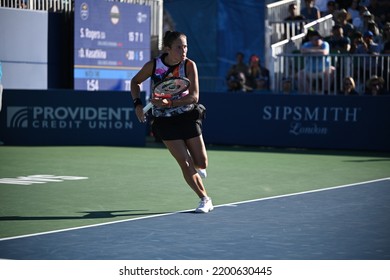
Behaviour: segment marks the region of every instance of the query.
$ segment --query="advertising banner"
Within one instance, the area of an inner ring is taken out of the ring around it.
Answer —
[[[98,92],[100,93],[65,91],[39,91],[5,90],[3,94],[3,108],[0,114],[0,141],[6,145],[102,145],[125,146],[145,146],[146,128],[144,124],[140,124],[135,115],[131,97],[129,92]]]
[[[236,145],[301,148],[390,151],[390,96],[291,96],[267,94],[227,93],[211,93],[203,92],[199,101],[207,107],[206,118],[203,123],[203,134],[206,144]],[[147,127],[136,119],[129,92],[122,92],[54,91],[32,91],[4,90],[3,108],[0,114],[0,141],[7,145],[86,145],[145,146]]]
[[[207,117],[204,123],[204,136],[206,143],[263,146],[309,148],[344,149],[379,150],[390,151],[390,96],[291,96],[267,94],[229,93],[202,93],[200,101],[207,107]]]

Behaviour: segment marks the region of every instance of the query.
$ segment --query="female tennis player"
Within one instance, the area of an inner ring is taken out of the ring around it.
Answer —
[[[199,87],[197,67],[195,62],[187,58],[187,38],[185,34],[175,31],[167,31],[163,37],[164,52],[161,56],[146,63],[138,73],[133,78],[131,82],[131,92],[135,108],[136,115],[140,122],[145,122],[146,120],[140,96],[140,84],[150,77],[154,85],[166,79],[177,77],[185,77],[189,79],[190,83],[189,89],[170,99],[154,97],[150,100],[153,105],[152,110],[153,121],[152,124],[152,129],[163,142],[178,163],[182,171],[184,178],[187,183],[195,192],[201,200],[194,212],[201,213],[207,213],[213,210],[212,200],[208,195],[201,179],[207,177],[206,168],[208,164],[208,159],[206,150],[202,135],[202,123],[203,113],[197,104],[199,99]]]

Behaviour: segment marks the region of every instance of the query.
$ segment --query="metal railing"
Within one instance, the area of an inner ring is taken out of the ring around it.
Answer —
[[[47,11],[60,12],[68,12],[73,11],[74,1],[68,0],[0,0],[0,7],[17,8],[35,10]]]
[[[274,64],[274,71],[271,78],[274,83],[273,91],[276,93],[283,93],[283,87],[285,82],[290,83],[292,92],[300,94],[321,94],[337,95],[342,88],[344,78],[348,77],[352,77],[356,85],[356,90],[361,96],[365,92],[368,80],[373,76],[377,76],[383,78],[384,82],[384,89],[390,92],[390,55],[372,55],[350,54],[331,54],[327,56],[312,56],[300,54],[293,54],[281,54],[277,55]],[[326,68],[326,63],[330,63],[330,67]]]
[[[304,25],[301,33],[295,34],[290,38],[284,38],[276,43],[271,44],[271,56],[274,57],[278,54],[282,53],[291,52],[295,49],[299,49],[303,40],[309,29],[313,28],[318,31],[324,37],[331,35],[331,30],[334,24],[332,15],[328,15],[324,17],[315,21],[313,21]],[[280,24],[276,25],[285,26],[285,22],[280,22]],[[283,27],[284,28],[290,28],[294,27],[291,25],[286,25],[290,27]],[[280,28],[276,30],[281,30],[282,27],[279,27]],[[277,36],[281,36],[280,34]]]
[[[313,28],[320,32],[324,36],[330,35],[331,29],[334,24],[332,15],[328,15],[315,21],[311,21],[309,22],[305,20],[295,21],[286,21],[282,20],[270,22],[269,24],[271,32],[270,36],[271,44],[277,43],[285,39],[290,39],[295,36],[299,35],[303,33],[306,34],[309,29]]]
[[[300,50],[303,41],[309,29],[313,28],[320,32],[321,35],[325,37],[330,35],[332,27],[334,24],[332,15],[328,15],[324,17],[306,24],[303,27],[303,32],[290,38],[285,39],[278,42],[270,45],[270,48],[266,48],[266,65],[272,73],[278,70],[274,69],[275,65],[273,61],[278,55],[292,53]],[[271,88],[275,90],[276,80],[272,80]]]
[[[304,26],[308,23],[306,20],[288,21],[280,20],[278,21],[274,21],[269,23],[269,26],[271,31],[270,38],[271,44],[273,44],[281,41],[286,39],[290,39],[290,38],[305,32]]]

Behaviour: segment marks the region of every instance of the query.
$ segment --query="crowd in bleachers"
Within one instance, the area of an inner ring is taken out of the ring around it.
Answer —
[[[329,50],[307,54],[302,57],[290,59],[294,61],[293,72],[284,70],[282,75],[278,75],[277,88],[273,88],[274,92],[283,93],[281,92],[311,93],[316,91],[325,94],[368,94],[374,95],[388,93],[389,85],[390,59],[386,55],[390,55],[390,1],[364,0],[341,0],[337,1],[321,0],[303,0],[299,2],[293,2],[288,5],[288,17],[281,19],[287,23],[282,31],[286,33],[281,38],[289,39],[297,34],[305,33],[306,35],[294,54],[302,55],[305,44],[310,46],[310,38],[316,35],[321,42],[318,46],[312,46],[312,48],[323,48]],[[270,89],[272,74],[270,78],[268,69],[260,65],[258,75],[254,78],[249,76],[249,66],[253,58],[252,56],[246,65],[241,52],[239,66],[233,65],[227,74],[227,83],[229,91],[249,91],[265,89]],[[333,25],[323,34],[319,34],[315,26],[306,29],[304,25],[332,14]],[[310,89],[300,87],[308,76],[310,80]],[[326,58],[314,60],[313,55],[319,55],[328,56]],[[315,67],[322,66],[324,72],[319,74]],[[372,94],[372,87],[378,87],[377,91]],[[316,84],[316,90],[312,90],[312,84]],[[306,64],[311,64],[313,68],[308,69]],[[313,76],[317,76],[317,81],[313,81]],[[303,63],[296,64],[299,59]],[[259,81],[254,84],[253,79]]]
[[[328,68],[324,66],[322,87],[326,87],[322,92],[326,94],[331,91],[335,84],[334,80],[338,78],[343,82],[338,83],[340,87],[332,91],[341,94],[350,94],[350,91],[345,91],[345,83],[349,83],[358,77],[360,80],[364,81],[364,85],[358,88],[354,86],[354,93],[361,94],[376,95],[389,93],[385,86],[386,82],[383,77],[388,77],[389,59],[383,59],[379,60],[377,57],[384,54],[390,54],[390,1],[363,0],[337,1],[306,0],[301,10],[301,15],[307,20],[310,11],[310,20],[317,20],[319,13],[321,17],[332,13],[334,23],[329,36],[322,37],[317,31],[312,29],[307,31],[307,41],[313,37],[313,33],[321,38],[313,38],[323,40],[322,44],[328,47],[329,52],[324,55],[331,54],[360,55],[360,57],[355,56],[352,60],[348,60],[349,65],[345,66],[346,62],[339,58],[339,62],[328,58],[324,59],[324,64],[329,60]],[[342,76],[346,71],[340,71],[342,67],[351,67],[353,75],[349,76]],[[298,88],[301,93],[303,89],[299,87],[302,77],[298,76]],[[305,93],[316,90],[305,88]],[[302,47],[308,44],[304,39]],[[310,77],[313,73],[313,68],[310,74],[305,73]],[[314,64],[315,60],[312,58],[310,63]],[[330,81],[326,81],[329,75]],[[375,60],[369,56],[376,57]],[[320,6],[316,6],[317,1]],[[315,69],[313,74],[317,74]]]
[[[355,53],[390,53],[390,1],[382,1],[372,0],[368,1],[358,0],[353,0],[349,1],[327,1],[332,4],[336,7],[333,12],[333,16],[336,27],[341,27],[344,37],[349,40],[351,45],[350,52]]]

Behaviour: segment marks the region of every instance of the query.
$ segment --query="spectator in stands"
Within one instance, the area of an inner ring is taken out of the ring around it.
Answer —
[[[363,18],[362,31],[363,33],[367,31],[368,31],[368,26],[370,22],[376,22],[374,21],[375,17],[370,11],[367,11],[363,13]]]
[[[358,48],[367,48],[367,46],[363,38],[363,34],[359,31],[356,31],[353,36],[352,39],[352,41],[350,53],[354,54]]]
[[[284,19],[287,23],[285,29],[287,34],[285,34],[285,38],[289,38],[298,34],[303,33],[304,27],[304,22],[306,19],[304,16],[300,15],[296,3],[291,3],[288,8],[289,16]],[[294,23],[294,21],[300,21],[300,23]]]
[[[341,95],[359,95],[357,91],[356,92],[356,87],[355,82],[353,78],[354,77],[346,77],[343,79],[343,83],[341,91],[338,93]]]
[[[317,6],[314,5],[314,0],[305,0],[305,5],[301,10],[301,15],[303,15],[306,19],[310,21],[314,21],[320,18],[321,17],[320,12],[320,11]]]
[[[332,35],[324,39],[329,43],[330,47],[330,52],[333,53],[340,53],[344,54],[349,52],[351,48],[351,43],[350,38],[344,36],[342,27],[339,25],[334,25],[332,28]]]
[[[315,0],[315,6],[317,6],[320,11],[320,13],[321,15],[327,11],[327,6],[329,1],[327,0]]]
[[[226,77],[227,85],[229,91],[246,91],[246,78],[248,75],[248,67],[246,63],[244,61],[244,54],[240,52],[236,53],[236,64],[232,65],[228,72]]]
[[[298,8],[296,3],[291,3],[288,8],[289,16],[283,20],[287,21],[302,20],[304,20],[306,19],[303,15],[299,14]]]
[[[309,27],[311,28],[308,28],[305,36],[302,40],[302,44],[303,44],[310,41],[311,34],[315,32],[316,32],[318,31],[313,28],[314,27]]]
[[[354,19],[359,17],[359,0],[353,0],[350,6],[348,7],[347,11],[349,15],[349,17],[348,21],[351,23],[352,23]]]
[[[363,38],[364,43],[359,43],[356,47],[354,54],[366,54],[371,56],[358,57],[359,60],[361,60],[360,68],[358,70],[361,74],[362,75],[367,78],[372,74],[370,73],[377,73],[377,67],[379,67],[376,62],[375,56],[379,55],[380,53],[380,49],[379,45],[373,42],[373,33],[370,31],[368,31],[364,33]]]
[[[371,0],[360,0],[360,5],[362,6],[369,7],[371,3]]]
[[[244,92],[248,90],[246,86],[246,79],[245,75],[241,72],[233,72],[232,74],[228,76],[227,82],[228,90],[236,92],[237,91],[242,91]]]
[[[300,93],[313,93],[313,83],[316,82],[316,83],[320,82],[325,87],[319,90],[321,90],[326,93],[326,92],[330,92],[331,87],[335,68],[331,66],[330,59],[328,56],[330,52],[330,47],[328,42],[324,41],[322,37],[318,31],[313,31],[310,35],[310,41],[303,44],[301,48],[301,53],[304,54],[305,61],[304,65],[306,66],[298,73],[298,85]],[[317,83],[316,87],[319,88],[319,86]]]
[[[347,38],[352,38],[353,35],[355,31],[355,29],[354,25],[349,22],[348,21],[348,12],[344,9],[340,9],[335,15],[335,22],[342,27],[344,36],[349,37]]]
[[[254,90],[268,90],[269,88],[270,75],[268,69],[262,66],[261,67],[260,58],[256,55],[252,55],[250,58],[247,82],[246,84],[249,89]]]
[[[371,16],[371,13],[369,13],[368,8],[365,6],[359,6],[359,17],[357,17],[354,19],[353,19],[352,23],[356,31],[362,32],[363,34],[364,30],[364,16],[370,14]]]
[[[283,78],[282,80],[282,84],[281,93],[287,95],[292,95],[296,94],[296,92],[293,87],[293,84],[291,78]]]
[[[366,31],[364,34],[363,39],[365,43],[366,44],[359,44],[356,49],[355,54],[371,54],[378,55],[380,52],[380,46],[373,41],[374,35],[371,31]]]
[[[374,75],[367,81],[366,86],[366,88],[365,95],[376,96],[386,94],[386,93],[384,89],[384,79],[375,75]]]
[[[379,45],[380,50],[384,49],[383,48],[384,43],[383,41],[383,37],[375,21],[372,21],[368,22],[368,31],[371,31],[373,34],[373,42]]]
[[[327,5],[327,9],[326,10],[321,12],[321,16],[323,17],[329,15],[335,15],[335,14],[337,10],[337,6],[335,1],[328,1]]]
[[[23,9],[27,9],[28,7],[28,1],[26,0],[19,0],[21,1],[17,2],[19,8]]]

